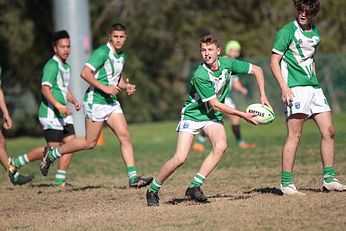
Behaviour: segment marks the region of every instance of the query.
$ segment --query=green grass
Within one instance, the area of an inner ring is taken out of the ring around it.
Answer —
[[[258,143],[256,150],[243,150],[236,147],[233,135],[230,131],[230,125],[228,120],[225,121],[225,126],[227,130],[228,142],[228,149],[218,167],[219,168],[241,168],[245,167],[270,168],[280,169],[281,149],[285,139],[286,133],[286,128],[283,118],[277,118],[272,124],[265,126],[253,126],[244,122],[242,124],[242,133],[244,138],[249,141]],[[136,158],[137,165],[140,173],[151,174],[156,174],[163,163],[171,157],[175,151],[176,140],[177,136],[175,129],[177,122],[163,122],[157,123],[135,124],[130,125],[130,132],[132,137]],[[97,146],[94,150],[77,152],[70,167],[68,176],[71,180],[75,180],[82,176],[84,177],[95,174],[104,175],[125,175],[125,168],[121,158],[119,143],[117,139],[109,129],[105,128],[104,131],[105,145]],[[305,124],[301,141],[297,155],[296,166],[297,171],[303,173],[303,166],[308,165],[315,165],[320,163],[319,144],[320,146],[320,135],[316,126],[313,121],[309,120]],[[37,146],[45,144],[44,138],[40,138],[20,137],[22,138],[7,139],[7,149],[11,156],[15,156],[25,152]],[[342,114],[334,117],[334,122],[336,129],[336,156],[337,162],[346,162],[345,148],[346,122],[346,114]],[[205,152],[197,152],[191,151],[188,162],[177,171],[188,171],[193,170],[197,171],[202,161],[210,149],[209,145]],[[39,160],[24,167],[22,171],[23,173],[36,175],[36,179],[43,180],[44,178],[40,176],[38,166]],[[341,169],[337,169],[339,173],[346,174],[346,170]],[[1,183],[7,182],[7,178],[1,177]],[[54,171],[50,171],[50,178],[54,176]],[[317,174],[321,170],[316,170]]]
[[[56,165],[45,179],[40,175],[38,162],[32,163],[21,169],[22,173],[36,175],[32,185],[20,187],[11,186],[5,174],[0,175],[0,202],[1,206],[0,221],[0,230],[132,230],[306,230],[343,230],[346,225],[345,214],[345,193],[324,193],[320,191],[322,180],[322,167],[319,148],[320,134],[313,121],[306,121],[294,168],[294,181],[298,188],[307,194],[305,197],[278,196],[275,188],[280,184],[281,158],[281,150],[286,134],[285,124],[283,118],[277,118],[272,125],[264,126],[254,126],[242,122],[242,133],[246,140],[257,143],[256,150],[242,150],[235,146],[234,138],[230,133],[230,123],[226,121],[229,144],[228,149],[220,163],[208,178],[203,187],[205,194],[209,197],[210,203],[202,205],[183,199],[184,192],[192,177],[198,170],[210,147],[204,152],[191,151],[187,163],[179,168],[165,183],[160,192],[160,208],[146,208],[145,189],[134,190],[127,187],[127,178],[124,165],[121,158],[118,141],[109,129],[104,129],[105,144],[94,149],[76,154],[68,171],[68,181],[78,186],[78,191],[63,191],[49,186],[53,181]],[[130,125],[139,174],[155,176],[164,162],[170,158],[175,151],[177,134],[175,130],[177,121]],[[334,116],[336,131],[336,175],[342,182],[346,182],[346,146],[345,142],[346,114]],[[8,139],[8,150],[11,155],[19,154],[44,143],[44,138],[23,138]],[[178,201],[174,206],[172,201]]]

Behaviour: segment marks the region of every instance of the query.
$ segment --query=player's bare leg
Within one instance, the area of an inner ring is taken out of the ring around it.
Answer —
[[[127,124],[125,117],[123,113],[112,113],[106,123],[111,128],[114,133],[118,138],[120,145],[122,157],[124,162],[127,167],[135,165],[135,161],[133,148],[131,139]]]
[[[94,122],[89,119],[86,119],[86,138],[77,138],[73,137],[73,139],[54,149],[46,148],[45,151],[44,156],[41,161],[40,169],[43,176],[47,176],[50,165],[54,162],[53,161],[56,159],[67,154],[77,152],[77,151],[90,149],[96,146],[98,139],[102,129],[103,122]]]
[[[189,153],[193,138],[193,134],[186,132],[179,132],[178,137],[176,151],[173,157],[164,164],[161,168],[157,177],[157,180],[162,183],[180,166],[186,162]]]
[[[305,114],[294,114],[289,117],[286,122],[287,129],[288,133],[282,152],[282,183],[280,186],[281,191],[285,194],[296,195],[305,195],[298,191],[293,183],[292,171],[294,165],[297,148],[299,143],[306,116]]]
[[[6,142],[5,138],[2,133],[0,129],[0,161],[3,167],[7,172],[8,168],[8,156],[6,150]]]
[[[111,128],[113,132],[117,137],[119,141],[121,150],[122,158],[127,168],[127,173],[129,180],[129,187],[134,188],[139,188],[144,187],[148,185],[152,182],[153,178],[152,177],[146,178],[141,177],[137,175],[137,169],[135,165],[135,160],[132,142],[127,123],[125,117],[123,113],[112,113],[108,119],[106,123]]]
[[[8,176],[12,184],[16,185],[20,185],[25,184],[31,181],[34,177],[32,176],[26,176],[19,174],[18,169],[19,168],[15,166],[13,159],[9,158],[9,157],[6,150],[6,141],[0,129],[0,160],[1,164],[8,173]]]
[[[158,192],[162,185],[165,180],[180,166],[186,162],[192,143],[194,135],[190,133],[186,132],[179,132],[178,135],[177,142],[176,151],[172,158],[167,161],[161,168],[157,177],[154,179],[146,193],[147,205],[150,206],[159,206],[159,201]]]
[[[324,178],[323,185],[323,189],[327,191],[346,191],[346,185],[341,184],[335,177],[335,171],[334,167],[335,155],[334,145],[335,141],[334,142],[335,129],[333,125],[331,113],[329,112],[324,112],[316,114],[312,117],[318,127],[321,133],[321,154],[323,165],[323,172]]]
[[[321,133],[321,154],[323,165],[323,167],[333,166],[334,164],[334,141],[335,129],[333,125],[332,120],[331,113],[329,112],[322,112],[324,113],[320,113],[313,116],[313,119],[319,128]]]
[[[214,123],[214,124],[207,126],[204,130],[208,136],[212,145],[212,150],[208,156],[206,158],[202,164],[202,165],[199,171],[204,177],[207,177],[219,162],[224,153],[227,148],[226,132],[223,125],[218,123]]]

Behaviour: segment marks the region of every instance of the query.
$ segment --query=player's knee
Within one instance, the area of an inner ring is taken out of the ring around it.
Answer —
[[[290,139],[290,141],[295,143],[299,143],[302,133],[300,132],[296,132],[298,133],[291,133],[288,138],[289,141]]]
[[[334,139],[335,134],[335,130],[334,126],[329,126],[323,133],[322,131],[322,136],[323,138]]]
[[[214,153],[221,154],[222,154],[226,151],[227,147],[227,143],[225,142],[219,142],[214,145],[213,146]]]
[[[187,155],[186,157],[178,155],[177,155],[173,157],[173,162],[176,167],[178,167],[182,165],[186,162],[187,158]]]

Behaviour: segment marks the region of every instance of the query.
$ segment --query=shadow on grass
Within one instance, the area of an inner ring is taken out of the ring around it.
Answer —
[[[264,187],[266,188],[258,188],[248,191],[244,192],[244,194],[260,193],[265,194],[271,194],[279,196],[282,196],[283,194],[280,189],[276,188],[268,187]]]
[[[103,185],[89,185],[81,187],[79,186],[73,186],[72,188],[68,189],[61,188],[59,187],[55,187],[54,184],[40,183],[42,184],[32,184],[31,187],[33,188],[37,188],[41,189],[48,188],[56,189],[60,191],[67,191],[65,192],[72,191],[84,191],[96,189],[102,189],[100,188],[107,189],[112,189],[109,187],[107,187]],[[39,193],[39,194],[43,192],[41,191],[37,192]]]
[[[174,205],[180,204],[186,202],[193,202],[188,204],[189,205],[205,204],[221,200],[242,200],[251,198],[251,196],[249,195],[236,195],[238,196],[232,195],[225,195],[217,194],[215,195],[206,197],[208,198],[208,201],[204,203],[199,203],[194,201],[194,200],[187,197],[174,198],[166,202],[165,203],[165,204]]]

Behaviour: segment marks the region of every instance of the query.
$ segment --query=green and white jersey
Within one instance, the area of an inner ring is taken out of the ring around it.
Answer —
[[[71,72],[69,64],[62,62],[57,56],[53,56],[45,65],[43,69],[43,75],[41,85],[46,85],[50,87],[53,95],[59,103],[66,106],[67,100],[67,95],[69,83]],[[39,108],[39,118],[51,119],[52,120],[56,118],[63,118],[55,107],[47,101],[43,94],[42,97]]]
[[[107,86],[112,85],[118,85],[121,75],[122,70],[125,62],[126,56],[123,52],[119,53],[115,52],[109,43],[100,47],[93,52],[90,58],[85,65],[92,69],[95,75],[95,78],[103,84]],[[117,98],[113,95],[109,95],[91,85],[87,90],[85,94],[84,101],[90,104],[111,104],[116,102]]]
[[[181,111],[181,120],[205,121],[214,120],[222,120],[222,113],[218,111],[214,111],[209,104],[208,101],[216,97],[219,102],[224,103],[225,98],[229,95],[230,90],[229,86],[230,82],[230,75],[238,73],[250,73],[252,69],[252,65],[249,63],[233,59],[222,57],[218,57],[219,65],[219,70],[215,72],[211,70],[203,63],[200,64],[196,71],[195,71],[191,80],[191,87],[187,101],[185,102]]]
[[[272,50],[273,52],[283,56],[280,64],[281,68],[282,75],[287,84],[290,88],[298,86],[308,86],[319,87],[319,83],[314,73],[313,67],[314,59],[314,55],[317,47],[320,41],[320,35],[316,27],[312,24],[312,30],[308,32],[302,30],[297,21],[296,20],[282,27],[276,34],[274,45]]]

